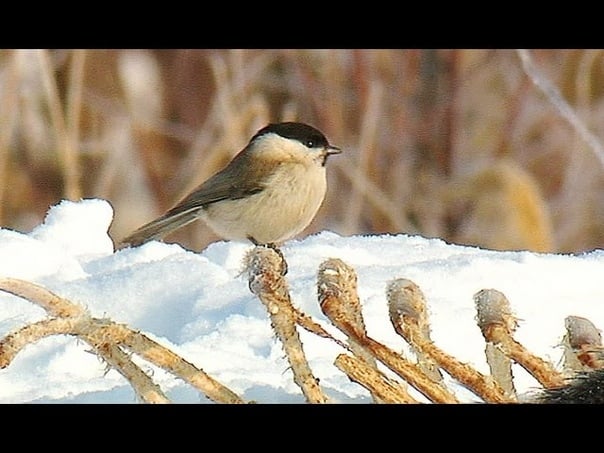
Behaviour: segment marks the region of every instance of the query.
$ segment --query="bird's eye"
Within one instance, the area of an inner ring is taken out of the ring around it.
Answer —
[[[313,148],[315,145],[315,141],[311,139],[312,140],[307,140],[305,144],[308,148]]]

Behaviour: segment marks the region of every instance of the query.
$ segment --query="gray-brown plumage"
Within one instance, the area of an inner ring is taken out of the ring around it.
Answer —
[[[120,246],[136,246],[151,240],[159,238],[200,218],[204,220],[217,235],[230,240],[249,240],[256,244],[276,245],[296,235],[306,228],[315,216],[324,198],[326,190],[326,179],[325,164],[329,155],[339,153],[339,149],[331,145],[320,131],[304,123],[286,122],[270,124],[257,132],[246,147],[223,169],[204,182],[174,207],[160,217],[144,225],[122,240]]]

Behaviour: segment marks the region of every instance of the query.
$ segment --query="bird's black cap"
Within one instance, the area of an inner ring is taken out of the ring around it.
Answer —
[[[335,147],[331,146],[325,136],[317,129],[305,123],[293,122],[282,122],[280,123],[272,123],[259,130],[252,138],[252,141],[261,136],[270,133],[274,133],[282,137],[296,140],[310,148],[327,148],[338,149]]]

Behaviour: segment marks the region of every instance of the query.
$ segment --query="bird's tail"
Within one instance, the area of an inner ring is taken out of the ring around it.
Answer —
[[[144,225],[125,238],[121,240],[117,247],[118,249],[130,246],[134,247],[145,243],[152,240],[160,238],[171,232],[184,226],[197,219],[197,210],[188,210],[178,214],[174,214],[169,212],[162,216]]]

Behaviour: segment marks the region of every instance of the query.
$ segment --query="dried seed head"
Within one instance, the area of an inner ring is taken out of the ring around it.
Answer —
[[[473,296],[475,303],[477,312],[476,319],[479,326],[483,331],[489,324],[499,324],[505,326],[511,334],[517,328],[517,320],[512,314],[509,302],[505,295],[500,291],[493,289],[482,289]]]
[[[405,316],[418,321],[426,319],[426,307],[425,298],[419,286],[410,280],[401,278],[390,281],[387,287],[387,297],[391,321],[397,319],[401,316]]]
[[[572,348],[577,349],[584,345],[602,346],[602,342],[601,333],[592,322],[585,318],[576,316],[568,316],[565,320],[565,327],[567,331],[569,343]]]

